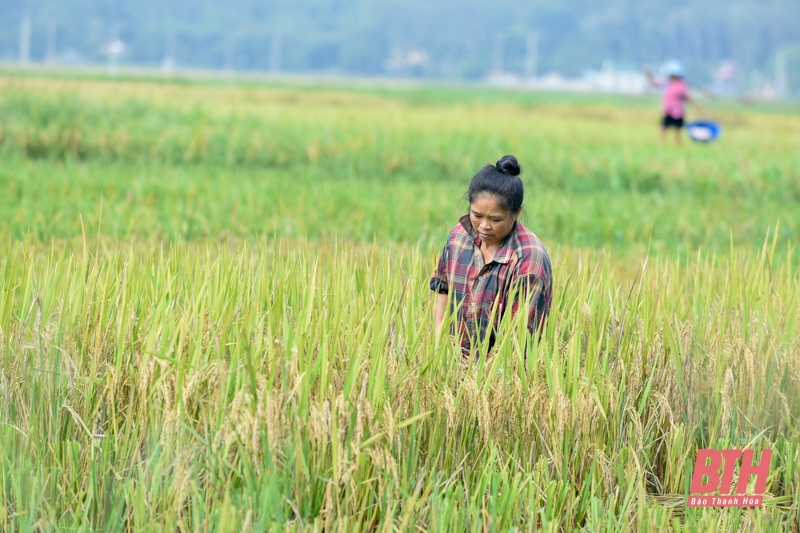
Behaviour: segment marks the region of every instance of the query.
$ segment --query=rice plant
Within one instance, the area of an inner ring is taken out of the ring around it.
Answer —
[[[800,479],[800,270],[792,246],[798,156],[790,148],[798,117],[728,111],[727,144],[686,151],[658,145],[642,108],[592,104],[414,103],[402,97],[359,93],[5,78],[0,103],[0,481],[0,529],[7,531],[610,531],[798,531]],[[459,198],[474,167],[498,152],[520,154],[529,195],[527,222],[550,248],[555,276],[554,306],[544,333],[530,348],[521,316],[503,318],[501,340],[488,358],[464,359],[453,339],[433,335],[429,281],[443,239],[464,207]],[[745,448],[774,450],[763,508],[697,509],[684,505],[698,448]],[[765,140],[747,127],[769,125]]]
[[[415,249],[360,245],[286,244],[261,240],[256,245],[175,245],[167,247],[90,243],[85,250],[7,243],[0,268],[2,344],[2,495],[0,517],[5,529],[206,530],[239,531],[245,529],[430,530],[711,529],[790,529],[797,524],[800,395],[798,272],[789,262],[770,266],[771,248],[753,256],[701,256],[687,263],[649,259],[622,269],[608,255],[562,249],[553,255],[560,281],[545,336],[525,357],[522,352],[524,324],[506,320],[507,335],[489,360],[463,361],[454,343],[432,336],[428,279],[432,257]],[[687,510],[682,505],[697,448],[744,446],[775,449],[765,509]]]

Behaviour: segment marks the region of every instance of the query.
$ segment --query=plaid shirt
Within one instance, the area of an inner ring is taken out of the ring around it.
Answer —
[[[552,274],[549,256],[541,241],[530,231],[517,221],[515,227],[497,251],[492,261],[485,265],[480,249],[481,241],[471,224],[469,214],[460,217],[460,222],[450,233],[430,284],[431,290],[441,293],[451,293],[451,313],[458,307],[457,322],[463,350],[468,353],[473,342],[485,338],[491,317],[493,305],[498,304],[494,326],[490,332],[490,348],[494,342],[495,331],[507,306],[512,288],[518,286],[517,294],[528,288],[531,297],[528,303],[528,328],[531,333],[542,326],[549,313],[552,299]],[[516,313],[520,303],[516,297],[511,307],[512,313]]]

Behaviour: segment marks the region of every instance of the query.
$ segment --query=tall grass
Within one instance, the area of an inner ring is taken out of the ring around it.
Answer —
[[[2,358],[0,449],[0,523],[6,531],[69,529],[219,531],[304,529],[363,530],[510,530],[783,530],[797,528],[800,448],[799,272],[787,262],[772,266],[769,245],[759,255],[701,256],[683,265],[666,259],[615,264],[607,254],[560,250],[553,254],[557,281],[554,308],[541,342],[523,359],[519,323],[505,324],[508,334],[490,361],[463,363],[454,344],[431,335],[429,277],[433,258],[412,248],[261,242],[251,245],[175,245],[157,248],[138,244],[88,243],[87,248],[5,244],[0,265],[0,315]],[[682,506],[697,448],[744,446],[775,449],[765,509],[689,510]]]
[[[724,139],[710,146],[660,146],[651,109],[515,98],[513,103],[341,92],[39,79],[0,76],[0,528],[4,531],[249,531],[318,530],[349,531],[570,531],[798,531],[800,482],[800,319],[798,258],[793,251],[800,166],[795,140],[799,117],[723,111]],[[452,340],[432,335],[428,281],[443,239],[465,207],[459,200],[472,173],[506,152],[520,156],[527,193],[526,223],[551,249],[555,276],[554,307],[542,337],[526,354],[523,315],[503,323],[501,340],[490,359],[464,362]],[[690,509],[684,505],[697,448],[774,449],[764,509]]]
[[[800,126],[800,116],[717,111],[726,133],[720,142],[707,146],[664,147],[657,141],[657,108],[548,104],[537,98],[531,105],[470,103],[430,104],[348,92],[299,92],[282,89],[203,87],[137,83],[77,82],[1,77],[0,82],[0,155],[5,163],[0,170],[0,228],[20,239],[29,233],[43,241],[80,234],[80,219],[92,227],[102,226],[119,237],[197,240],[216,237],[223,231],[246,237],[268,234],[293,237],[324,238],[333,234],[356,240],[391,240],[407,244],[439,242],[463,207],[459,200],[471,176],[484,164],[508,152],[519,156],[527,189],[527,224],[552,241],[642,253],[649,247],[677,253],[701,247],[726,250],[732,237],[737,246],[758,247],[767,229],[779,223],[781,242],[795,239],[799,230],[795,207],[800,199],[800,162],[794,133]],[[100,225],[100,203],[107,215]]]

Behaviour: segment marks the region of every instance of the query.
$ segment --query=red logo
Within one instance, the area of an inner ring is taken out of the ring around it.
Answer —
[[[762,506],[772,453],[770,449],[762,450],[760,461],[755,465],[754,450],[725,450],[701,449],[698,452],[690,488],[690,495],[687,499],[687,505],[691,507],[739,507]],[[746,494],[748,484],[751,476],[757,476],[753,495]],[[741,458],[738,481],[734,486],[733,479],[737,462]],[[707,496],[719,490],[719,496]],[[709,479],[704,482],[705,475]]]

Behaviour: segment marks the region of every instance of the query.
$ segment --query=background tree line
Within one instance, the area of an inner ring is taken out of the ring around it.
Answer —
[[[530,31],[538,35],[538,73],[557,71],[565,75],[576,75],[588,68],[596,68],[606,59],[632,69],[643,63],[656,64],[671,56],[683,59],[696,81],[707,82],[721,60],[736,60],[745,83],[758,74],[773,78],[776,55],[783,48],[792,88],[800,86],[796,73],[800,68],[800,3],[795,0],[709,0],[694,2],[687,0],[571,0],[493,0],[381,0],[226,0],[138,0],[134,3],[111,0],[0,0],[0,58],[9,61],[18,58],[21,22],[27,13],[30,21],[30,58],[39,62],[52,55],[62,61],[102,62],[104,45],[117,37],[128,45],[120,61],[131,64],[158,65],[168,56],[180,67],[219,68],[366,75],[418,76],[445,79],[483,78],[498,62],[498,50],[502,50],[503,70],[523,73]]]

